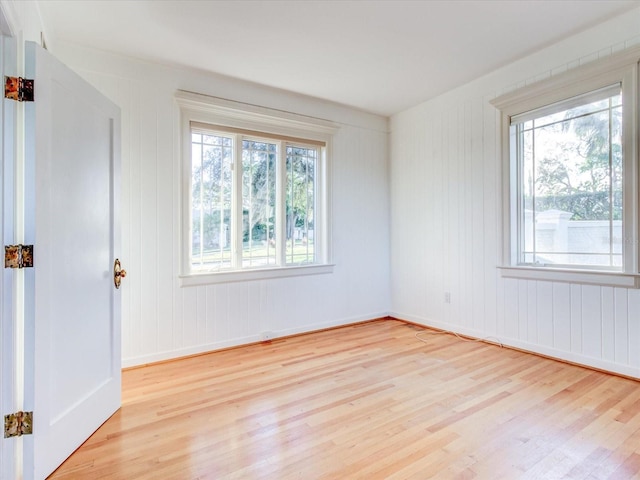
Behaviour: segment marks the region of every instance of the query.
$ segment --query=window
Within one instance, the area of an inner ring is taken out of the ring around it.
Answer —
[[[637,63],[640,51],[636,49],[577,69],[501,97],[492,102],[502,111],[503,133],[504,211],[504,243],[503,276],[625,286],[638,286],[638,248]]]
[[[515,148],[513,161],[518,175],[516,184],[517,194],[518,238],[517,247],[518,265],[545,265],[602,268],[620,270],[622,266],[622,175],[621,102],[620,85],[610,87],[511,118],[510,136]]]
[[[215,271],[237,268],[253,268],[274,265],[316,264],[314,245],[314,215],[316,199],[315,173],[323,145],[305,145],[303,141],[294,142],[275,139],[261,139],[254,136],[228,132],[213,126],[191,124],[192,149],[191,160],[191,249],[190,262],[192,271]],[[239,182],[239,201],[234,208],[234,185]],[[232,248],[237,237],[239,249]]]
[[[181,279],[184,285],[329,272],[329,232],[327,192],[328,149],[333,127],[318,123],[309,124],[287,118],[264,116],[264,108],[256,115],[251,107],[244,106],[241,110],[222,108],[218,99],[203,103],[201,96],[180,92],[177,98],[181,108],[183,128],[183,272]],[[234,102],[223,102],[225,107]]]

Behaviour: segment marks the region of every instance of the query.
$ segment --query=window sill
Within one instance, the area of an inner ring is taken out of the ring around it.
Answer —
[[[236,282],[252,281],[279,278],[292,277],[333,273],[334,264],[316,264],[312,265],[308,265],[284,267],[278,267],[230,271],[194,273],[179,276],[179,286],[184,287],[227,283]]]
[[[628,274],[620,272],[585,270],[556,269],[547,267],[542,268],[538,267],[512,266],[506,267],[498,267],[502,277],[557,282],[631,288],[640,288],[640,275],[636,274]]]

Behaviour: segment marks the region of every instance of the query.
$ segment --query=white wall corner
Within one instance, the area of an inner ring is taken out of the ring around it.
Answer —
[[[2,15],[0,25],[1,33],[8,36],[16,36],[21,29],[20,17],[16,8],[16,0],[0,0],[0,8]]]

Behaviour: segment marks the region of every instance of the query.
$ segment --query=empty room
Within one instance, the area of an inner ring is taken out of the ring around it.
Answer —
[[[0,0],[1,68],[6,88],[1,116],[2,209],[5,267],[0,289],[0,405],[6,424],[0,451],[0,480],[78,479],[640,479],[640,0]]]

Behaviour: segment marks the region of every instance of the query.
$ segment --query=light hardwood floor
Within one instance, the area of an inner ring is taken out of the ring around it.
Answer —
[[[640,383],[630,380],[479,342],[463,341],[451,335],[422,333],[422,343],[414,334],[427,330],[395,320],[382,320],[125,371],[123,375],[123,407],[53,474],[51,479],[360,479],[640,479]]]

